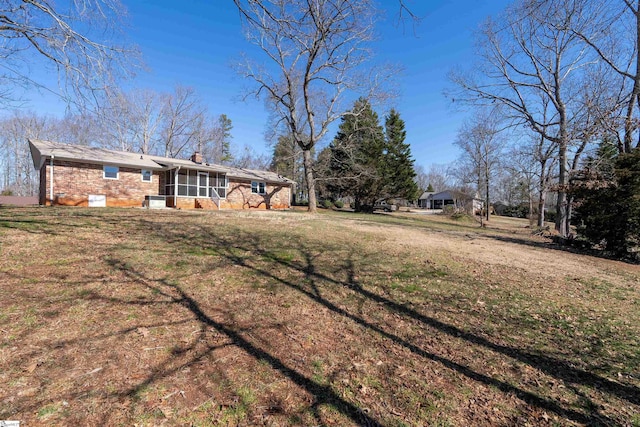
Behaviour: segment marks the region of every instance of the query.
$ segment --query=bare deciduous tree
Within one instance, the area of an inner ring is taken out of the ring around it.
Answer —
[[[146,154],[155,153],[157,145],[162,144],[158,135],[158,131],[164,120],[166,112],[163,107],[166,96],[150,90],[134,90],[129,97],[131,107],[130,126],[135,149],[140,152]]]
[[[619,153],[629,153],[634,146],[633,141],[634,134],[638,138],[635,143],[635,148],[640,147],[640,134],[638,134],[638,124],[640,120],[640,52],[640,0],[620,0],[601,2],[586,0],[573,0],[581,4],[590,25],[575,25],[571,22],[566,22],[566,31],[579,37],[597,56],[613,74],[609,79],[612,85],[608,90],[614,103],[609,102],[600,112],[600,124],[607,132],[609,136],[614,135],[618,138],[617,145]],[[603,89],[600,93],[607,93]]]
[[[361,64],[370,57],[366,45],[371,40],[375,17],[374,3],[370,0],[342,1],[319,0],[311,2],[301,2],[293,0],[234,0],[246,27],[248,40],[260,48],[268,60],[268,65],[264,67],[246,61],[241,67],[241,73],[256,83],[255,95],[264,97],[276,116],[303,151],[305,174],[309,198],[309,212],[316,212],[316,197],[312,149],[326,135],[330,124],[341,117],[347,109],[342,104],[345,92],[361,84],[364,79],[356,75]]]
[[[443,164],[432,164],[429,168],[427,174],[427,178],[428,184],[426,185],[431,185],[435,192],[441,192],[446,190],[452,186],[452,181],[450,171],[450,166]]]
[[[103,131],[103,136],[95,144],[118,150],[138,152],[146,154],[153,154],[157,151],[160,140],[158,133],[159,127],[164,122],[166,95],[150,90],[137,89],[127,92],[121,90],[108,92],[104,98],[104,102],[94,115],[84,112],[83,116],[92,116],[97,118]]]
[[[521,0],[507,10],[499,24],[488,21],[481,34],[481,63],[478,76],[453,74],[452,79],[460,90],[454,96],[456,101],[477,105],[499,104],[505,107],[504,112],[511,120],[513,125],[526,127],[557,145],[559,164],[556,230],[563,236],[568,236],[570,223],[567,193],[570,167],[568,155],[571,143],[581,134],[584,104],[579,90],[587,69],[591,63],[586,47],[576,34],[566,31],[567,27],[581,29],[588,24],[578,2]]]
[[[197,144],[196,149],[201,152],[204,158],[211,162],[225,164],[231,162],[233,158],[231,147],[232,136],[231,131],[233,128],[232,121],[225,114],[221,114],[215,119],[207,116],[203,118],[203,123],[198,126],[200,130],[197,136]]]
[[[102,140],[96,144],[109,149],[124,151],[136,151],[133,142],[133,138],[131,134],[131,123],[133,120],[133,106],[131,100],[126,92],[118,90],[119,91],[109,91],[106,95],[103,103],[97,111],[96,116],[104,133]]]
[[[418,164],[413,167],[416,173],[415,181],[420,191],[420,195],[425,191],[426,191],[430,184],[427,174],[423,166]]]
[[[105,133],[102,128],[100,120],[96,115],[85,112],[75,114],[69,113],[56,123],[56,134],[47,135],[45,139],[56,139],[70,144],[88,146],[100,146],[103,141]]]
[[[177,86],[172,93],[161,93],[150,90],[137,89],[128,92],[120,91],[110,92],[96,115],[105,136],[97,145],[120,150],[175,157],[198,151],[210,162],[226,162],[230,161],[231,121],[226,115],[222,114],[216,118],[211,117],[201,99],[192,88]]]
[[[464,123],[459,131],[455,144],[462,149],[461,162],[465,170],[469,172],[469,177],[473,181],[465,183],[475,183],[478,193],[484,195],[485,211],[485,217],[488,222],[490,218],[490,188],[500,163],[504,140],[501,134],[502,130],[497,119],[497,111],[484,110],[479,112],[473,119]]]
[[[120,25],[126,10],[118,0],[74,0],[57,3],[45,0],[5,0],[0,5],[0,50],[1,66],[4,71],[0,77],[3,82],[0,96],[6,101],[11,99],[14,91],[11,85],[40,85],[33,80],[31,70],[40,58],[58,71],[59,85],[69,100],[71,95],[75,95],[74,102],[80,102],[94,96],[94,92],[110,85],[115,78],[127,75],[131,65],[138,60],[137,50],[119,45],[114,42],[120,35]]]
[[[0,120],[0,162],[1,190],[14,195],[27,196],[37,194],[38,182],[38,172],[34,169],[31,157],[26,142],[27,138],[55,137],[55,125],[49,118],[38,116],[34,113],[17,113]]]
[[[238,150],[234,155],[230,163],[233,167],[258,170],[267,170],[270,165],[271,159],[268,155],[255,153],[249,146],[245,145],[242,149]]]
[[[536,135],[532,137],[532,142],[529,148],[524,150],[520,155],[524,155],[524,159],[530,159],[534,161],[536,166],[535,173],[537,180],[538,204],[538,212],[537,227],[543,227],[545,219],[546,196],[554,180],[557,164],[556,147],[548,141],[541,135]]]
[[[161,131],[162,139],[164,146],[164,156],[169,157],[176,157],[180,155],[183,150],[194,146],[200,131],[200,127],[203,123],[203,117],[206,111],[200,100],[193,89],[189,87],[177,86],[172,94],[168,96],[165,108],[165,115],[166,119],[163,127]]]

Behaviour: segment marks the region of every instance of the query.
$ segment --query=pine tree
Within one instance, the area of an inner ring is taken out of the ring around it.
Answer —
[[[233,127],[232,122],[224,113],[219,116],[218,122],[220,129],[221,134],[220,143],[220,149],[221,155],[220,162],[225,163],[230,161],[234,158],[231,153],[230,143],[232,138],[231,131]]]
[[[383,166],[383,157],[385,146],[385,141],[383,129],[380,125],[378,115],[372,109],[370,104],[366,99],[360,98],[355,103],[350,113],[344,116],[340,125],[338,133],[330,145],[331,154],[330,165],[330,179],[327,184],[328,189],[337,197],[350,196],[354,198],[356,211],[372,211],[376,200],[384,191]]]
[[[386,118],[385,125],[386,137],[383,162],[384,164],[384,174],[385,192],[387,198],[402,198],[410,201],[417,199],[419,190],[415,181],[416,174],[409,144],[405,143],[406,135],[405,124],[396,110],[392,109]]]

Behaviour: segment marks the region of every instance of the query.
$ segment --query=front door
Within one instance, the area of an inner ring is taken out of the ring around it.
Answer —
[[[208,188],[209,187],[208,183],[209,177],[208,173],[204,172],[199,172],[198,175],[198,196],[201,197],[208,197],[209,193]]]

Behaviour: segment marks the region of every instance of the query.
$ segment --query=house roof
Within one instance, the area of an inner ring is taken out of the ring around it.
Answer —
[[[56,159],[62,160],[81,161],[91,163],[126,166],[144,169],[153,169],[157,170],[162,169],[161,165],[154,161],[152,156],[142,155],[138,153],[122,152],[86,146],[66,144],[43,140],[30,139],[29,142],[34,165],[37,168],[41,167],[42,163],[53,156]]]
[[[429,194],[425,198],[428,200],[447,200],[466,199],[470,200],[473,199],[477,199],[477,197],[455,190],[446,190],[441,192],[435,193],[425,193],[421,196],[421,200],[425,194]]]
[[[432,193],[429,197],[430,200],[453,200],[454,198],[450,190],[446,190],[441,192],[436,193]]]
[[[432,192],[428,192],[426,191],[422,193],[422,194],[419,198],[419,200],[425,200],[427,199],[432,195],[436,193]]]
[[[229,177],[250,180],[258,180],[276,183],[293,184],[292,180],[281,176],[274,172],[231,167],[222,165],[205,163],[197,163],[190,160],[155,156],[144,154],[111,150],[93,147],[67,144],[43,140],[30,139],[29,143],[34,165],[38,169],[52,156],[56,159],[83,162],[96,164],[120,166],[152,170],[168,170],[177,168],[224,173]]]

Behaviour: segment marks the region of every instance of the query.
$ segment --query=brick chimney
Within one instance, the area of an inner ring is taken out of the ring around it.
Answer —
[[[195,151],[191,157],[191,161],[192,161],[196,163],[202,164],[203,160],[201,153],[199,151]]]

